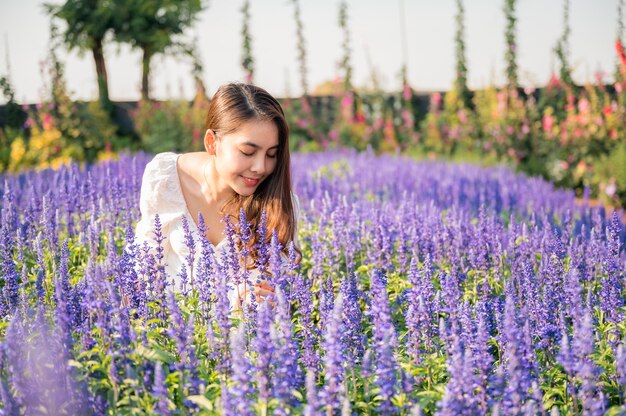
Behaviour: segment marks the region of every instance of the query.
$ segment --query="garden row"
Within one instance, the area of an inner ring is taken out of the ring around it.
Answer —
[[[298,264],[293,249],[288,259],[279,256],[280,247],[261,226],[257,232],[264,237],[257,266],[276,285],[276,305],[265,303],[242,314],[231,314],[226,295],[229,287],[247,276],[239,266],[237,242],[246,231],[244,216],[227,228],[230,248],[218,259],[208,242],[188,260],[182,277],[200,256],[195,280],[186,282],[181,292],[170,291],[173,277],[164,274],[158,250],[132,244],[132,229],[138,218],[139,186],[147,155],[127,156],[81,169],[78,164],[2,177],[0,248],[1,275],[0,392],[3,412],[29,414],[43,408],[54,414],[351,414],[619,414],[626,409],[625,242],[624,225],[618,215],[606,218],[603,209],[576,204],[574,192],[556,190],[548,182],[519,175],[501,167],[485,169],[349,151],[293,155],[293,182],[302,206],[298,229],[303,260]],[[186,238],[192,238],[195,227],[189,227]]]

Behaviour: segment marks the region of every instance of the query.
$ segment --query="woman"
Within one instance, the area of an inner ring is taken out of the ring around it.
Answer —
[[[163,242],[163,261],[166,273],[179,290],[181,285],[179,273],[190,251],[185,242],[184,219],[197,234],[199,213],[207,226],[206,237],[214,247],[217,260],[226,246],[224,216],[229,215],[233,223],[237,223],[242,208],[254,231],[259,222],[262,212],[266,213],[268,231],[275,230],[284,249],[296,238],[298,200],[291,191],[289,143],[289,130],[281,105],[263,89],[252,85],[232,83],[220,87],[212,99],[208,110],[204,140],[205,151],[182,154],[162,153],[155,156],[144,171],[140,200],[141,218],[136,227],[135,240],[140,244],[147,241],[153,244],[155,214],[159,215],[163,234],[166,238]],[[257,297],[264,298],[274,292],[269,281],[254,278],[252,287],[244,282],[230,291],[231,309],[240,307],[242,301]],[[249,247],[255,256],[254,246],[259,237],[254,232]],[[200,242],[198,238],[195,242],[196,253],[200,253]]]

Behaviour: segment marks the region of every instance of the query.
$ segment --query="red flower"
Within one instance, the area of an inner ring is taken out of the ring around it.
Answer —
[[[617,39],[615,43],[616,51],[621,62],[622,67],[626,67],[626,53],[624,47],[624,45],[622,44],[620,39]]]

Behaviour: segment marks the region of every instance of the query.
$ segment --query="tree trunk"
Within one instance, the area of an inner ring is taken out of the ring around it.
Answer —
[[[142,62],[142,89],[141,87],[142,100],[150,100],[150,88],[149,83],[150,69],[150,65],[152,54],[147,48],[143,47],[142,49],[143,53]]]
[[[99,100],[104,109],[110,110],[110,104],[108,88],[108,77],[104,57],[102,39],[95,39],[95,43],[92,48],[92,52],[96,69],[99,93]]]

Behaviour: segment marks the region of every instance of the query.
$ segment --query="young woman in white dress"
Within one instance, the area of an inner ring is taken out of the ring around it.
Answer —
[[[233,223],[238,223],[240,209],[243,209],[254,232],[260,220],[261,212],[266,212],[268,230],[275,230],[284,251],[296,237],[298,201],[292,192],[290,175],[289,130],[282,108],[275,98],[262,88],[248,84],[232,83],[220,87],[211,100],[207,115],[204,139],[205,152],[178,154],[168,152],[156,155],[146,166],[143,177],[140,201],[141,219],[136,225],[135,242],[141,245],[145,240],[154,246],[154,220],[157,213],[162,226],[165,270],[176,288],[180,289],[179,271],[190,251],[184,241],[183,217],[192,230],[198,233],[198,213],[207,225],[206,238],[214,247],[217,259],[226,247],[224,216],[229,215]],[[267,281],[254,278],[251,285],[243,283],[228,292],[232,308],[239,308],[242,302],[250,300],[253,293],[258,301],[273,293],[273,286]],[[200,240],[195,239],[196,253],[200,253]],[[251,248],[259,237],[253,232]]]

